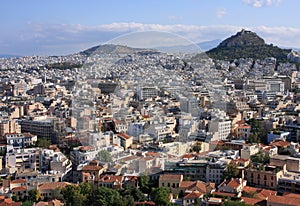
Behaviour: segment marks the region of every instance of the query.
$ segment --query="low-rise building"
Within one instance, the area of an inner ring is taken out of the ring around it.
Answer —
[[[15,147],[20,147],[22,148],[28,146],[33,145],[35,144],[37,140],[37,136],[29,133],[9,133],[5,134],[7,145],[11,145]]]
[[[285,167],[267,166],[262,165],[259,167],[250,167],[246,169],[245,170],[245,178],[250,186],[260,187],[268,189],[273,189],[274,191],[277,187],[278,180],[280,176],[282,176],[285,171],[286,171]]]

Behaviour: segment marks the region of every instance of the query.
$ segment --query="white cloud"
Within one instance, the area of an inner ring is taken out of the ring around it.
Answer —
[[[217,19],[218,18],[222,18],[225,14],[226,16],[227,12],[226,9],[218,9],[216,12]]]
[[[280,0],[243,0],[243,2],[254,7],[258,8],[266,6],[279,5],[279,3],[282,1]]]
[[[63,54],[80,51],[95,45],[106,42],[121,35],[122,35],[134,32],[153,31],[167,32],[171,34],[180,35],[188,40],[196,43],[218,39],[224,39],[234,34],[242,29],[242,27],[233,25],[212,25],[208,26],[175,24],[147,24],[132,22],[115,23],[98,25],[93,26],[62,24],[40,24],[30,23],[27,30],[1,39],[5,43],[0,43],[0,53],[2,52],[31,54],[33,52],[43,54]],[[278,27],[259,26],[255,27],[249,27],[244,29],[253,31],[266,40],[267,43],[271,43],[280,46],[300,48],[300,28],[292,27]]]

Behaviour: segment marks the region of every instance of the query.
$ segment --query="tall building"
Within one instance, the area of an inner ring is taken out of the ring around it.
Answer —
[[[15,120],[4,120],[0,122],[0,136],[3,137],[6,135],[4,134],[13,133],[21,133],[21,125]]]
[[[158,89],[155,87],[147,86],[149,87],[145,86],[142,86],[144,87],[138,87],[137,92],[138,97],[140,100],[145,99],[152,98],[158,96]]]

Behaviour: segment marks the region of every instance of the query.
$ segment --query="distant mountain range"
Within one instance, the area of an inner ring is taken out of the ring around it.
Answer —
[[[100,45],[93,47],[92,47],[81,52],[80,53],[80,54],[89,56],[95,52],[98,53],[129,53],[145,51],[155,50],[163,52],[201,52],[206,51],[215,47],[222,41],[218,39],[215,40],[202,42],[197,44],[184,45],[168,46],[157,47],[148,49],[140,48],[132,48],[127,46],[113,45],[108,44],[104,45]]]
[[[234,35],[222,41],[220,39],[216,39],[211,41],[205,41],[197,44],[183,45],[160,47],[148,49],[132,48],[127,46],[113,45],[101,45],[90,48],[78,53],[82,55],[88,56],[94,53],[132,53],[141,52],[148,53],[160,51],[165,52],[194,52],[199,53],[205,51],[208,56],[213,59],[228,60],[232,60],[242,58],[264,59],[268,57],[275,57],[279,62],[283,62],[287,61],[287,55],[292,49],[280,48],[271,44],[266,44],[263,38],[260,37],[255,33],[251,31],[242,30]],[[0,58],[21,57],[18,55],[4,54],[0,54]],[[292,48],[295,50],[300,50],[298,49]]]
[[[203,52],[207,51],[217,46],[221,41],[220,39],[215,39],[217,40],[206,41],[195,44],[185,45],[168,46],[164,47],[157,47],[154,49],[160,50],[158,51],[169,52],[193,52],[191,53]]]
[[[264,40],[255,33],[250,31],[242,30],[234,35],[226,39],[220,43],[217,47],[210,50],[205,53],[209,56],[214,59],[227,60],[232,60],[242,58],[264,59],[268,57],[274,57],[280,62],[287,62],[287,54],[290,53],[291,49],[283,49],[273,45],[274,44],[266,44]]]
[[[21,57],[20,55],[4,54],[0,54],[0,58],[8,58]]]

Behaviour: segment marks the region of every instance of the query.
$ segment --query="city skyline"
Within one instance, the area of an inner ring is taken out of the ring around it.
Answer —
[[[300,33],[299,23],[297,21],[297,10],[299,2],[295,0],[245,0],[223,1],[217,0],[211,1],[181,0],[160,2],[156,1],[115,1],[106,2],[89,1],[89,3],[78,1],[49,1],[45,2],[31,1],[22,2],[10,1],[2,2],[3,10],[0,15],[2,30],[0,37],[0,54],[31,55],[63,55],[81,51],[90,47],[104,43],[118,36],[128,33],[146,31],[163,31],[180,35],[196,43],[218,39],[223,40],[244,28],[255,32],[268,42],[283,47],[300,48],[300,42],[297,38]]]

